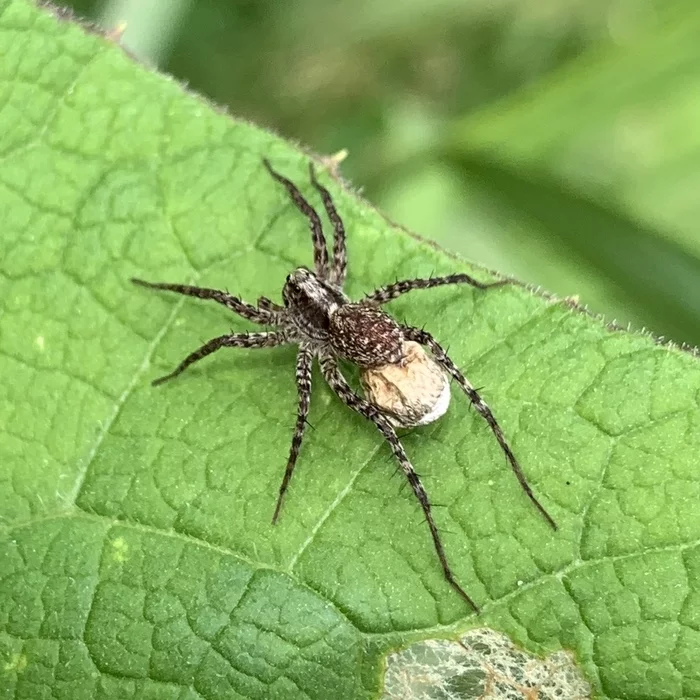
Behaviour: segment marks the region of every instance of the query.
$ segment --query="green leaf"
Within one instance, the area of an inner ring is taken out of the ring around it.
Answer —
[[[209,305],[132,287],[130,276],[229,287],[252,301],[262,293],[276,300],[289,268],[312,261],[306,223],[260,165],[263,155],[309,191],[304,154],[267,132],[223,114],[174,83],[136,64],[107,40],[24,0],[0,0],[0,209],[3,213],[0,264],[0,519],[0,698],[364,698],[381,693],[383,659],[390,651],[422,639],[457,637],[471,627],[490,625],[536,654],[571,648],[600,698],[680,698],[700,695],[700,526],[698,470],[700,370],[696,358],[642,336],[611,331],[595,319],[515,286],[484,293],[449,287],[401,299],[391,311],[432,330],[485,393],[535,488],[561,526],[551,533],[523,495],[487,428],[460,394],[442,421],[407,435],[404,443],[436,504],[446,548],[459,579],[484,609],[474,617],[444,580],[414,499],[389,478],[396,465],[374,429],[343,407],[316,374],[309,432],[279,525],[269,524],[295,420],[294,348],[222,352],[158,391],[148,384],[205,339],[247,323]],[[349,229],[349,294],[356,296],[392,279],[471,268],[388,224],[376,211],[326,177]]]

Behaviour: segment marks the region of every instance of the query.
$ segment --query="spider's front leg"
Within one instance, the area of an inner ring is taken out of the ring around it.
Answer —
[[[315,174],[313,163],[309,163],[309,167],[311,182],[320,194],[329,219],[333,227],[334,231],[333,262],[330,271],[329,280],[342,289],[345,281],[347,264],[347,256],[344,224],[336,209],[329,191],[322,185],[318,181]]]
[[[521,486],[534,505],[552,528],[557,531],[556,522],[536,497],[526,479],[524,474],[501,429],[489,407],[483,400],[477,391],[455,365],[451,359],[429,332],[420,329],[411,327],[403,327],[404,336],[408,340],[412,340],[428,347],[437,361],[447,373],[455,379],[467,396],[477,411],[486,421],[494,434]]]
[[[322,280],[328,277],[328,252],[320,218],[315,210],[304,197],[294,183],[274,170],[267,159],[263,159],[263,164],[273,178],[285,187],[290,198],[296,207],[308,218],[313,240],[315,271]]]
[[[440,286],[455,284],[467,284],[482,290],[506,285],[511,281],[506,279],[488,283],[482,283],[469,275],[460,273],[440,277],[420,278],[409,280],[402,280],[380,288],[365,296],[364,301],[369,303],[384,304],[408,292],[419,289],[427,289]]]
[[[242,333],[222,335],[211,340],[189,355],[169,374],[156,379],[151,383],[156,386],[181,374],[187,367],[223,347],[255,348],[272,347],[289,342],[282,332],[262,332],[260,333]]]
[[[277,521],[285,494],[292,476],[300,450],[306,425],[310,402],[313,353],[306,345],[301,345],[297,356],[296,373],[296,381],[298,393],[298,404],[297,419],[288,461],[282,482],[280,487],[279,494],[272,520],[274,525]]]
[[[329,354],[320,358],[321,369],[324,377],[332,389],[346,405],[373,423],[388,442],[422,508],[446,579],[465,601],[478,613],[478,607],[457,581],[448,563],[438,530],[433,518],[431,505],[427,494],[395,431],[388,421],[376,407],[356,394],[348,384],[338,367],[335,358]]]
[[[264,296],[260,296],[257,301],[258,309],[265,311],[274,313],[279,314],[278,319],[285,313],[285,307],[278,304],[272,301],[268,298]]]

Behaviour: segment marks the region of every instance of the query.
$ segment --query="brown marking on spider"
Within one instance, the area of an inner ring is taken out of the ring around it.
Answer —
[[[555,522],[534,495],[491,410],[429,332],[397,323],[379,307],[409,291],[453,284],[468,284],[481,290],[502,285],[506,282],[483,283],[463,273],[439,277],[399,281],[376,290],[359,302],[351,302],[343,292],[347,263],[344,226],[327,189],[317,181],[313,165],[309,166],[311,182],[320,195],[334,230],[333,254],[330,260],[320,218],[292,181],[277,173],[266,159],[264,164],[271,176],[285,188],[294,204],[309,219],[314,251],[314,271],[299,267],[289,274],[282,291],[283,305],[279,305],[264,297],[259,298],[256,307],[222,291],[179,284],[153,283],[132,279],[138,285],[216,301],[244,318],[259,324],[274,327],[274,331],[229,334],[212,339],[184,359],[172,373],[153,381],[156,385],[176,376],[193,363],[223,347],[261,348],[289,344],[299,345],[295,374],[298,393],[297,421],[289,455],[272,520],[276,523],[300,450],[309,411],[313,359],[317,358],[325,380],[343,403],[373,423],[389,444],[423,510],[445,578],[467,603],[478,613],[478,608],[455,578],[447,559],[433,515],[430,500],[394,429],[395,424],[406,427],[432,422],[446,411],[449,397],[445,395],[446,376],[454,379],[490,427],[524,491],[552,528],[557,529]],[[358,365],[368,398],[363,398],[350,387],[338,366],[338,359]],[[386,391],[376,387],[384,381]],[[432,357],[420,347],[427,347]]]

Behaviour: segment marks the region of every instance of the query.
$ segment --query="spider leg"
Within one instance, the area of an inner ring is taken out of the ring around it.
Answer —
[[[257,305],[259,309],[270,312],[275,313],[284,313],[285,309],[286,308],[273,302],[269,298],[262,296],[260,296],[257,301]]]
[[[298,407],[296,424],[285,473],[279,490],[279,494],[272,520],[273,525],[277,522],[284,497],[293,473],[300,450],[307,421],[311,392],[312,367],[313,353],[308,347],[301,345],[297,356],[296,373],[296,381],[298,393]]]
[[[435,548],[446,579],[465,601],[478,613],[479,609],[457,581],[448,562],[437,527],[434,521],[430,502],[428,496],[393,427],[375,406],[357,395],[348,384],[338,367],[335,358],[328,354],[320,357],[320,364],[323,375],[331,388],[346,405],[373,423],[389,444],[414,493],[420,504],[428,524]]]
[[[303,196],[294,183],[275,171],[267,159],[263,159],[263,164],[273,178],[285,187],[291,200],[300,211],[308,218],[313,240],[315,269],[318,276],[324,279],[328,276],[328,252],[320,218],[315,210]]]
[[[280,332],[262,332],[260,333],[241,333],[224,335],[214,338],[189,355],[169,374],[156,379],[151,383],[155,386],[175,377],[180,374],[190,365],[223,347],[257,348],[277,346],[286,343],[288,339]]]
[[[536,497],[527,481],[521,468],[492,412],[477,391],[458,369],[445,351],[429,333],[420,329],[407,326],[403,328],[405,338],[419,343],[428,347],[437,361],[457,382],[468,397],[475,408],[488,424],[493,432],[522,488],[535,506],[553,529],[557,531],[557,526],[555,521]]]
[[[262,307],[257,308],[245,302],[239,298],[219,290],[180,284],[160,283],[154,283],[135,278],[130,279],[134,284],[144,287],[175,292],[181,294],[202,299],[210,299],[225,306],[230,310],[249,320],[262,325],[276,325],[279,321],[279,314],[274,310]]]
[[[328,190],[321,184],[317,180],[313,163],[309,162],[309,167],[311,182],[320,194],[329,219],[333,225],[334,233],[333,260],[330,271],[329,280],[333,283],[342,288],[345,281],[347,264],[346,240],[344,224],[334,205],[332,198]]]
[[[408,292],[418,289],[425,289],[452,284],[460,284],[465,283],[480,289],[486,289],[505,285],[510,281],[505,279],[490,283],[483,283],[466,274],[460,273],[441,277],[419,278],[411,280],[402,280],[380,288],[366,295],[364,302],[384,304]]]

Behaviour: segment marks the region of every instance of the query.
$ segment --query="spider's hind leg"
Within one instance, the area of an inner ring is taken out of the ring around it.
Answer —
[[[446,579],[471,608],[478,613],[479,609],[471,598],[457,581],[447,559],[438,529],[433,518],[430,500],[393,427],[375,406],[356,394],[348,384],[338,367],[335,358],[329,355],[320,357],[321,369],[324,377],[337,396],[349,407],[373,423],[388,443],[416,497],[420,504],[431,533],[432,540]]]
[[[405,326],[403,330],[405,338],[419,343],[428,347],[437,361],[443,368],[459,385],[468,397],[471,403],[488,424],[495,436],[523,490],[544,518],[553,529],[557,531],[557,525],[553,518],[535,496],[517,460],[492,412],[477,391],[460,371],[438,342],[426,330]]]

